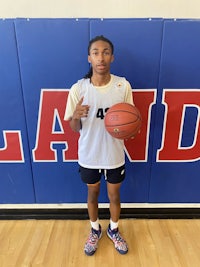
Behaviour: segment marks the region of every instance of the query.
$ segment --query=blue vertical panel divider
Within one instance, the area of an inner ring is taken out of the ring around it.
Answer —
[[[0,203],[34,203],[35,201],[33,182],[30,161],[30,153],[29,153],[27,136],[26,121],[24,111],[23,95],[21,89],[20,74],[17,53],[14,24],[13,20],[8,19],[4,20],[0,20],[0,97],[0,173]],[[19,153],[15,152],[19,149]]]
[[[137,91],[141,92],[145,89],[152,89],[157,90],[159,75],[159,69],[161,49],[162,35],[163,19],[157,19],[153,20],[147,19],[93,19],[90,24],[90,34],[92,38],[98,35],[103,35],[108,38],[113,42],[115,48],[114,53],[115,59],[112,65],[112,73],[117,75],[126,77],[131,84],[133,89],[140,89]],[[150,180],[151,164],[152,144],[154,120],[155,115],[153,108],[152,112],[151,125],[152,130],[149,137],[148,157],[146,162],[130,162],[127,157],[126,163],[127,169],[126,178],[123,184],[121,196],[122,202],[148,202],[149,186]],[[143,98],[138,98],[136,105],[142,108],[143,102]],[[103,190],[106,191],[105,187]]]
[[[25,103],[25,110],[27,121],[28,134],[30,142],[30,153],[32,153],[36,146],[37,132],[39,125],[44,129],[49,127],[49,117],[44,116],[40,122],[40,112],[42,108],[42,100],[46,102],[46,108],[47,112],[51,112],[53,108],[55,117],[53,132],[63,136],[63,125],[66,127],[63,120],[67,89],[69,89],[77,80],[82,78],[88,71],[89,67],[87,59],[87,48],[89,37],[89,21],[86,19],[18,19],[15,23],[20,65],[22,76],[22,84]],[[52,162],[44,157],[42,161],[32,158],[32,163],[33,177],[35,185],[36,199],[36,203],[68,203],[85,202],[86,197],[85,192],[86,188],[80,180],[76,160],[67,162],[63,158],[63,152],[66,148],[67,144],[63,142],[55,142],[51,144],[51,149],[54,149],[56,156]],[[73,136],[75,134],[67,127],[67,135]],[[50,92],[58,92],[53,100]],[[48,105],[48,94],[50,97],[52,106]],[[59,111],[59,104],[63,106]],[[58,105],[53,107],[54,103]],[[62,114],[59,112],[62,108]]]
[[[199,58],[200,50],[200,22],[196,20],[166,20],[164,24],[159,86],[159,90],[156,121],[155,125],[154,146],[154,161],[152,166],[152,170],[150,188],[149,202],[170,202],[174,203],[181,202],[200,202],[200,196],[199,191],[200,183],[199,174],[200,170],[199,163],[199,147],[195,149],[195,145],[198,139],[199,133],[195,138],[195,131],[199,126],[199,120],[197,116],[199,112],[200,98],[200,62]],[[166,158],[168,150],[168,157],[165,162],[160,160],[158,152],[162,147],[162,139],[167,138],[167,135],[172,137],[165,143]],[[173,140],[179,137],[181,140],[179,145],[182,149],[173,152],[175,144]],[[183,106],[178,105],[182,102],[187,106],[184,113],[179,109]],[[167,104],[162,103],[162,97],[164,100],[167,88],[168,97]],[[176,160],[174,154],[178,152]],[[177,122],[180,123],[179,127],[177,127]],[[167,118],[164,124],[164,118]],[[192,151],[188,154],[189,149]],[[164,136],[165,130],[167,134]]]

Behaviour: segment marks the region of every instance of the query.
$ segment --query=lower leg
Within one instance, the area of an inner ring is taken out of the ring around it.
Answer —
[[[100,183],[93,185],[88,185],[88,197],[87,201],[88,209],[88,213],[92,228],[96,229],[97,230],[99,229],[98,214],[98,199],[100,187]]]
[[[112,222],[118,222],[120,217],[121,208],[120,201],[118,202],[114,202],[116,203],[110,202],[110,215]]]
[[[118,227],[118,223],[120,216],[121,209],[120,198],[120,188],[121,184],[109,184],[108,182],[107,186],[108,190],[108,195],[110,202],[110,223],[111,229],[114,229]]]

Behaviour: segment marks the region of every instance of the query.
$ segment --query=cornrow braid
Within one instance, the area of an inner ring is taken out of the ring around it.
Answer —
[[[91,78],[93,74],[93,70],[91,66],[88,72],[84,77],[84,79],[88,79],[89,78],[90,79]]]

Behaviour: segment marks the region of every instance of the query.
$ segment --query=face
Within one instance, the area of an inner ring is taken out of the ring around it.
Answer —
[[[101,74],[105,74],[110,72],[110,65],[113,61],[114,60],[114,56],[112,55],[112,51],[110,46],[109,43],[100,40],[93,43],[92,44],[90,49],[90,53],[88,57],[89,64],[90,62],[91,64],[93,69],[93,73]]]

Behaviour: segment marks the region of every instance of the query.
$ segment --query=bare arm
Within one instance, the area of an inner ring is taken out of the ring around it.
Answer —
[[[76,108],[70,121],[70,127],[71,127],[73,131],[78,132],[81,128],[82,124],[81,126],[81,118],[86,117],[87,117],[89,109],[89,106],[87,105],[82,105],[83,101],[83,99],[82,97],[76,106]]]

